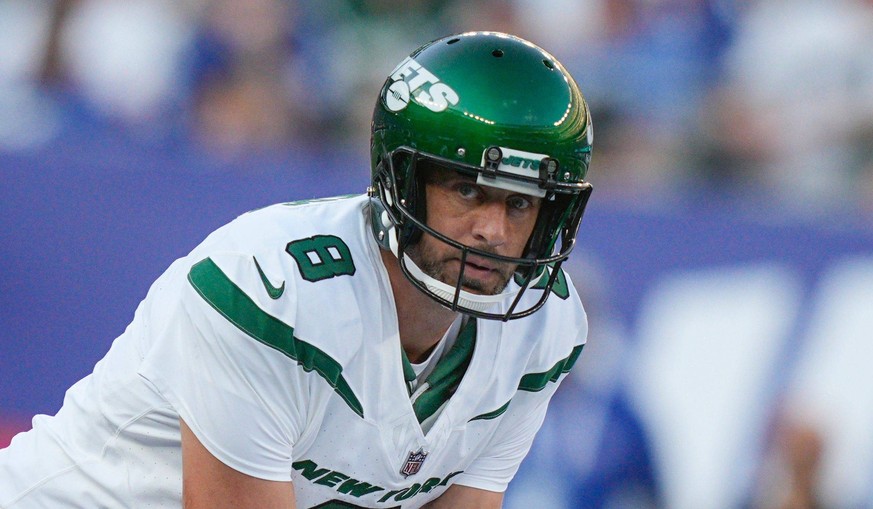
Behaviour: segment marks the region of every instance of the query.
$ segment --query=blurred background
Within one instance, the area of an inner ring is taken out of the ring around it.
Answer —
[[[590,102],[597,133],[589,180],[596,186],[569,269],[590,313],[591,336],[580,362],[555,397],[542,431],[507,495],[506,508],[571,508],[784,509],[873,507],[873,34],[872,0],[91,0],[0,0],[0,447],[39,413],[55,414],[67,387],[88,373],[129,321],[154,278],[213,230],[247,210],[278,202],[364,191],[368,183],[369,119],[379,86],[398,61],[423,42],[458,31],[493,30],[515,33],[548,49],[572,72]]]

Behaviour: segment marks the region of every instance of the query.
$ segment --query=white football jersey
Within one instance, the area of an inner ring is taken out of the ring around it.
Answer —
[[[408,388],[409,366],[402,352],[391,285],[369,225],[366,195],[277,205],[249,213],[214,232],[188,256],[176,261],[153,285],[129,326],[88,376],[70,388],[56,417],[36,416],[33,430],[18,435],[0,455],[0,507],[11,509],[55,507],[181,507],[180,417],[214,456],[236,470],[261,479],[293,482],[298,507],[417,507],[441,495],[452,483],[503,492],[518,468],[544,418],[549,399],[579,355],[587,334],[587,319],[572,284],[563,273],[545,306],[529,317],[509,322],[470,319],[412,399]],[[526,292],[524,300],[539,298],[542,288]],[[429,419],[425,434],[419,422]]]

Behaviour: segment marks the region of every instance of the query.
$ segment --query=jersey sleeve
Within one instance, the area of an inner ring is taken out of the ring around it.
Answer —
[[[567,356],[559,360],[548,369],[542,371],[536,370],[522,376],[518,389],[512,399],[495,432],[484,449],[467,469],[455,479],[455,483],[485,490],[500,492],[504,492],[530,449],[536,435],[544,421],[550,400],[581,354],[587,335],[587,322],[578,335],[575,345]]]
[[[288,309],[293,309],[291,297],[281,303],[268,296],[256,274],[252,256],[225,255],[207,258],[193,265],[175,295],[161,296],[169,301],[162,306],[172,306],[167,323],[161,325],[139,370],[140,375],[150,382],[176,411],[208,451],[231,468],[257,478],[289,482],[292,469],[292,447],[300,435],[306,417],[307,379],[289,352],[293,347],[293,328],[288,323]],[[278,318],[280,306],[286,310],[286,316]],[[283,293],[293,294],[293,288],[283,288]]]

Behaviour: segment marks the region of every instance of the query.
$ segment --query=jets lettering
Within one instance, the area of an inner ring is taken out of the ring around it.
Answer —
[[[355,479],[348,475],[341,472],[321,467],[312,460],[303,460],[292,463],[292,467],[299,472],[306,479],[317,485],[322,485],[332,488],[339,493],[357,498],[376,493],[383,492],[377,502],[382,503],[392,500],[401,501],[411,498],[420,493],[427,493],[439,487],[446,486],[452,478],[463,472],[459,471],[448,474],[444,479],[436,477],[427,479],[422,483],[415,483],[405,488],[386,491],[383,487],[360,480]]]
[[[502,159],[502,164],[511,166],[515,167],[519,167],[527,169],[535,169],[539,168],[540,161],[524,158],[517,156],[509,156]]]
[[[420,104],[435,112],[443,111],[450,105],[456,105],[460,98],[453,89],[441,81],[432,73],[423,67],[409,56],[399,64],[391,74],[391,79],[396,82],[402,80],[408,85],[412,97]]]

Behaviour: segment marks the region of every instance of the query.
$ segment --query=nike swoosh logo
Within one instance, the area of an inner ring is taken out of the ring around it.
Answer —
[[[255,257],[253,259],[261,279],[268,294],[270,298],[274,299],[278,299],[283,293],[285,288],[285,281],[282,282],[281,286],[277,287],[272,284],[266,276]]]

